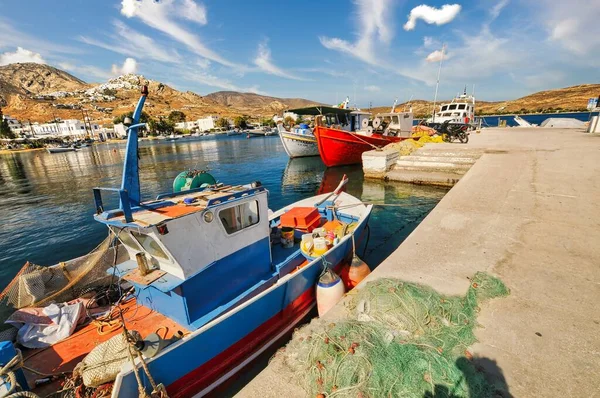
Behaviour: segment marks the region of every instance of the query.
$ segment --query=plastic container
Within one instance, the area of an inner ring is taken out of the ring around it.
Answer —
[[[303,234],[302,237],[301,247],[302,251],[303,251],[308,254],[310,253],[314,245],[313,237],[312,234]]]
[[[313,252],[315,256],[319,256],[327,252],[328,248],[326,240],[323,237],[313,238],[314,245],[314,249]]]
[[[294,228],[290,227],[282,227],[281,238],[281,242],[283,247],[285,248],[289,248],[293,247],[294,243]]]
[[[311,232],[321,224],[321,217],[317,208],[311,207],[295,207],[282,215],[280,219],[282,227],[289,227],[301,230],[307,232]]]

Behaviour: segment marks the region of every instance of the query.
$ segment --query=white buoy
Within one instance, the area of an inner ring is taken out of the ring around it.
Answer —
[[[328,268],[320,277],[316,289],[316,295],[318,314],[321,317],[338,303],[345,293],[344,285],[340,277]]]

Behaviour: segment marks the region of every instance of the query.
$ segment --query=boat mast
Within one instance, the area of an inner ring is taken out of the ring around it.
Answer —
[[[141,199],[139,173],[138,156],[138,130],[141,125],[140,122],[142,111],[148,92],[148,85],[142,85],[141,95],[132,117],[132,122],[128,129],[127,145],[121,189],[127,192],[131,205],[136,206],[140,204]],[[119,208],[123,208],[122,202]]]
[[[442,63],[444,55],[445,48],[445,44],[443,44],[441,54],[439,67],[438,71],[437,80],[434,98],[433,107],[432,118],[432,122],[435,122],[435,108],[437,100],[438,91],[441,72]]]

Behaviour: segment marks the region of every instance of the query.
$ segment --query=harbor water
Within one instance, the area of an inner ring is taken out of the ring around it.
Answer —
[[[348,192],[369,202],[395,206],[375,206],[370,223],[370,243],[364,254],[367,263],[375,267],[406,237],[445,194],[445,190],[413,186],[397,185],[363,179],[360,166],[326,169],[319,157],[288,160],[278,136],[247,139],[243,137],[213,137],[187,138],[172,142],[161,140],[140,142],[140,172],[143,199],[150,199],[161,193],[171,191],[174,177],[182,171],[190,168],[207,169],[221,182],[228,184],[243,184],[258,180],[270,191],[269,206],[275,210],[303,198],[334,189],[344,174],[349,176]],[[97,186],[108,187],[120,187],[125,148],[125,142],[97,145],[74,152],[51,154],[44,151],[25,152],[0,155],[0,259],[0,282],[4,287],[27,261],[41,265],[50,265],[86,254],[107,236],[107,228],[92,219],[94,210],[92,188]],[[118,206],[117,198],[107,198],[106,208]]]

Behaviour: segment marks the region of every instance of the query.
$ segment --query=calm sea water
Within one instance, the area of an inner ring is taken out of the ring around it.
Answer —
[[[326,169],[318,157],[289,160],[277,136],[247,139],[243,136],[203,139],[184,139],[174,142],[140,142],[140,163],[143,198],[150,199],[160,193],[170,191],[174,177],[182,171],[191,168],[208,168],[220,182],[236,184],[260,180],[270,192],[269,207],[275,210],[300,199],[314,195],[321,190],[329,192],[336,187],[344,173],[350,177],[348,192],[369,202],[393,204],[401,204],[406,207],[375,207],[370,221],[371,237],[365,260],[372,266],[376,266],[393,251],[445,194],[444,190],[363,180],[361,167],[351,167]],[[49,265],[85,254],[91,250],[107,236],[107,228],[92,219],[94,213],[92,186],[116,187],[120,185],[125,144],[101,144],[75,152],[52,154],[42,151],[0,155],[0,285],[6,285],[27,260],[42,265]],[[117,199],[112,197],[108,202],[116,207]]]

